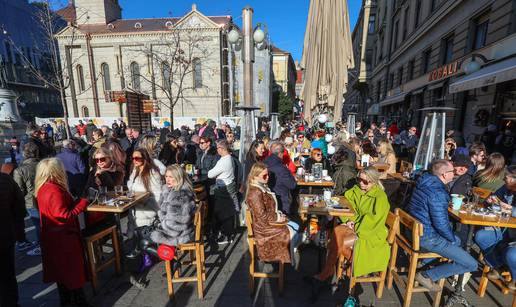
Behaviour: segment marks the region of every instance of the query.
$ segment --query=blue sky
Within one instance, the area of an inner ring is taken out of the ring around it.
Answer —
[[[236,24],[241,24],[241,9],[248,4],[252,6],[254,10],[254,22],[261,22],[267,25],[273,42],[276,46],[284,50],[291,52],[295,60],[301,60],[304,35],[309,6],[309,0],[249,0],[245,1],[239,0],[195,0],[199,11],[206,15],[232,15]],[[161,0],[119,0],[123,10],[123,18],[144,18],[174,16],[174,17],[181,16],[190,11],[193,1]],[[348,4],[350,11],[350,24],[353,29],[359,12],[362,0],[348,0]],[[56,2],[61,2],[64,0],[53,0]]]

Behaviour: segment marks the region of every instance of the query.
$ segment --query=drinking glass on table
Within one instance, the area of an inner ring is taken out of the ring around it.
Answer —
[[[122,196],[124,191],[123,190],[123,186],[121,185],[117,185],[119,186],[115,186],[115,189],[114,187],[116,197],[118,197]]]
[[[135,195],[134,192],[135,191],[129,190],[127,192],[127,197],[130,199],[134,198]]]
[[[105,204],[107,201],[108,200],[107,195],[107,187],[105,186],[100,186],[99,189],[99,203],[101,204]]]

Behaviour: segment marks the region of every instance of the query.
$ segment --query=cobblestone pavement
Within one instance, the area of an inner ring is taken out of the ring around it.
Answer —
[[[247,274],[249,261],[245,239],[245,231],[242,231],[233,244],[218,248],[206,247],[207,263],[207,279],[205,285],[205,299],[201,301],[197,296],[196,283],[182,284],[175,284],[176,295],[174,300],[168,301],[164,263],[159,263],[153,267],[148,276],[150,283],[146,289],[140,290],[132,286],[129,281],[129,272],[117,277],[112,267],[100,273],[99,290],[94,295],[89,283],[85,288],[90,303],[94,306],[217,306],[225,307],[242,306],[265,306],[270,307],[289,306],[342,306],[346,296],[345,291],[340,289],[332,296],[329,289],[322,292],[317,302],[312,305],[309,301],[311,289],[303,280],[303,276],[314,274],[317,269],[318,254],[314,248],[307,247],[302,250],[299,273],[288,266],[286,270],[286,279],[283,297],[278,295],[276,281],[259,279],[256,283],[256,290],[253,296],[249,295]],[[40,257],[28,257],[23,253],[17,253],[17,276],[20,292],[20,303],[23,307],[36,306],[59,306],[56,284],[43,284]],[[511,295],[504,295],[490,283],[486,296],[480,299],[475,292],[478,286],[478,274],[477,272],[467,285],[465,295],[474,306],[510,306],[513,298]],[[375,300],[373,285],[365,284],[359,297],[362,306],[401,306],[402,295],[396,286],[389,290],[385,289],[383,297]],[[424,294],[419,293],[413,295],[412,306],[431,306],[431,299]],[[136,270],[137,265],[136,261],[126,261],[126,271]],[[33,236],[33,228],[28,224],[29,239]],[[193,274],[192,270],[185,269],[184,274]],[[264,270],[271,269],[267,264]]]

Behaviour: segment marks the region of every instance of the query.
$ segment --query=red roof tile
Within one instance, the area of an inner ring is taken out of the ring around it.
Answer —
[[[171,21],[172,25],[178,22],[182,18],[174,17],[165,17],[161,18],[152,18],[130,19],[120,19],[113,21],[109,24],[99,24],[79,25],[78,28],[85,33],[97,34],[118,33],[140,32],[159,31],[167,30],[167,22]],[[73,21],[75,18],[75,8],[71,5],[68,6],[56,12],[56,13],[69,22]],[[231,22],[231,16],[206,16],[213,22],[220,25],[225,25]],[[135,27],[138,22],[142,27]]]

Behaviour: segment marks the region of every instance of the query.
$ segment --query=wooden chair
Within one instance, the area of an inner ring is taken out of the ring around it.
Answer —
[[[193,282],[197,282],[197,290],[199,299],[204,299],[204,281],[206,280],[205,267],[205,260],[204,243],[202,235],[203,233],[203,221],[206,207],[205,204],[200,204],[197,209],[194,218],[195,232],[194,241],[186,244],[182,244],[176,247],[176,252],[190,253],[190,261],[181,264],[195,264],[196,268],[196,275],[191,277],[185,277],[187,276],[180,277],[180,272],[179,267],[172,275],[172,266],[171,261],[165,261],[165,266],[167,277],[168,293],[170,298],[173,298],[174,292],[173,283]],[[178,262],[180,257],[176,256]]]
[[[208,193],[205,188],[204,184],[199,184],[195,186],[194,187],[195,201],[198,206],[202,204],[207,208],[208,206]],[[204,226],[208,222],[207,219],[207,215],[205,214],[203,220]]]
[[[472,193],[482,199],[486,199],[491,195],[492,191],[490,191],[490,190],[478,187],[473,187],[472,189]]]
[[[399,172],[403,174],[404,172],[408,172],[410,173],[412,171],[413,167],[412,163],[402,160],[401,159]]]
[[[417,266],[420,259],[437,258],[442,260],[446,259],[436,253],[428,252],[422,252],[420,249],[420,238],[423,234],[423,225],[413,217],[401,209],[396,208],[395,213],[399,218],[400,227],[396,233],[396,238],[393,243],[388,271],[387,288],[391,290],[393,278],[398,286],[402,284],[405,286],[404,302],[403,306],[406,307],[410,306],[411,300],[413,293],[424,292],[430,292],[426,288],[415,285],[415,278]],[[402,248],[409,258],[409,268],[396,267],[397,256],[398,252],[398,247]],[[441,279],[438,284],[442,288],[435,295],[433,306],[439,306],[442,294],[442,290],[445,280]],[[411,232],[413,238],[407,238],[401,226],[405,226],[406,230]],[[407,276],[406,281],[402,279],[399,273],[407,272]]]
[[[484,265],[481,278],[479,283],[479,287],[477,293],[479,297],[484,297],[487,287],[489,281],[496,285],[504,295],[511,294],[514,296],[513,302],[512,303],[512,307],[516,307],[516,291],[509,289],[501,279],[494,280],[490,280],[486,275],[490,272],[490,268],[488,265]],[[510,282],[512,277],[509,271],[501,272],[502,277],[505,281]]]
[[[247,240],[250,257],[249,276],[249,287],[250,295],[254,294],[254,278],[278,278],[278,291],[280,295],[283,293],[284,281],[284,264],[280,262],[278,272],[268,273],[261,272],[257,272],[255,268],[255,263],[257,258],[257,254],[256,243],[254,238],[254,234],[252,228],[252,216],[250,211],[246,209],[246,224],[248,233]]]
[[[114,263],[117,274],[121,274],[121,265],[120,250],[119,239],[117,231],[117,226],[113,225],[97,233],[87,237],[85,239],[88,261],[91,277],[91,284],[95,293],[98,285],[97,280],[97,273],[105,269],[110,265]],[[102,244],[103,240],[109,237],[110,235],[111,237],[114,253],[113,257],[103,261],[100,259],[100,255],[96,254],[96,251],[99,251],[99,244]]]
[[[351,266],[349,266],[347,271],[347,275],[350,280],[349,291],[351,291],[357,283],[368,283],[372,282],[377,283],[377,289],[376,294],[377,298],[381,298],[383,294],[383,291],[388,268],[378,274],[379,275],[366,277],[367,276],[355,277],[353,275]],[[399,225],[398,216],[389,211],[386,223],[389,229],[387,240],[390,246],[393,244],[395,237]],[[343,255],[339,257],[337,272],[337,278],[340,279],[343,273],[343,267],[345,259]]]

